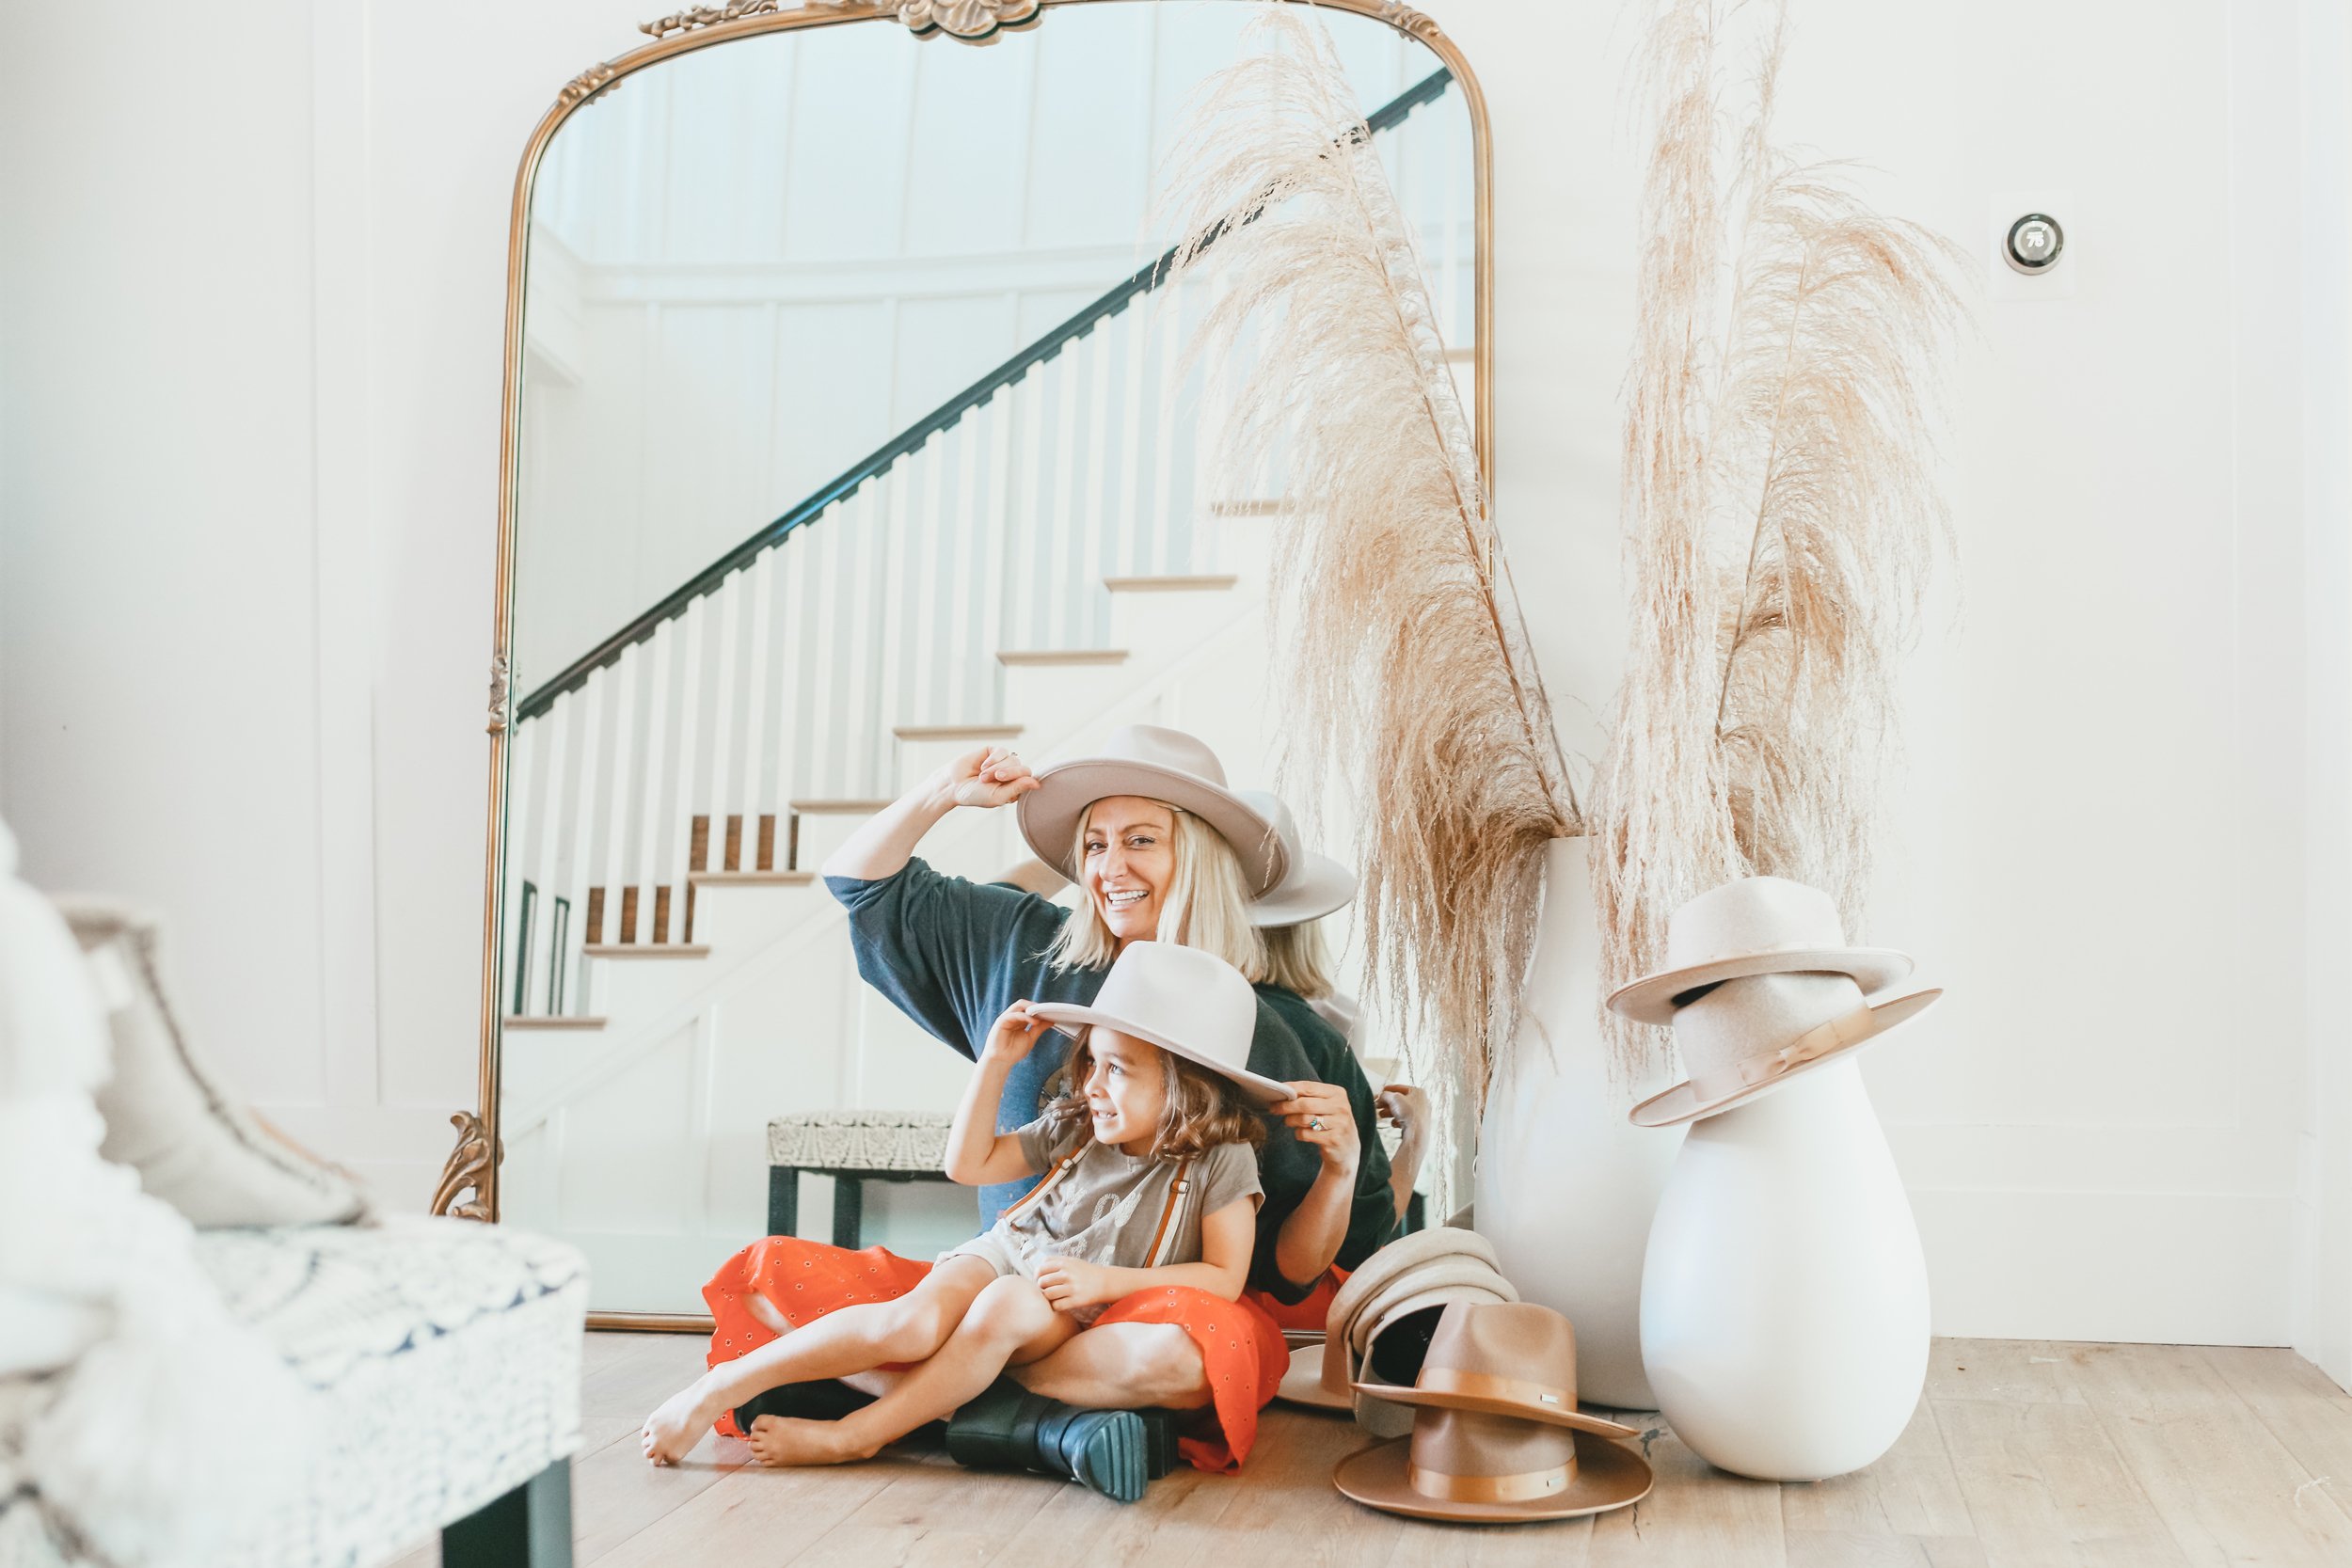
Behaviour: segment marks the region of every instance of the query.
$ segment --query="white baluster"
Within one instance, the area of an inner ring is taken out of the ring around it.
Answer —
[[[1147,294],[1134,301],[1121,314],[1121,346],[1124,369],[1117,508],[1117,576],[1132,576],[1137,573],[1139,515],[1138,493],[1148,468],[1141,450],[1146,362],[1149,356],[1153,298]]]
[[[739,732],[736,714],[736,693],[739,673],[739,645],[742,598],[732,577],[710,594],[717,609],[718,633],[711,675],[714,699],[711,760],[707,787],[711,870],[725,870],[725,838],[728,816],[737,800],[738,771],[734,766]]]
[[[945,484],[944,525],[955,542],[945,581],[951,602],[949,630],[959,656],[944,721],[963,722],[968,715],[993,713],[996,645],[993,640],[993,617],[986,592],[987,541],[978,521],[985,509],[984,449],[978,433],[968,426],[960,426],[951,444],[941,451],[934,465]]]
[[[637,755],[631,766],[638,830],[631,883],[640,890],[631,939],[643,944],[656,940],[654,910],[659,886],[665,879],[666,867],[660,857],[662,784],[670,741],[671,694],[676,621],[663,620],[650,638],[645,718]]]
[[[869,483],[883,536],[884,572],[874,610],[880,660],[872,689],[878,732],[868,777],[852,790],[872,799],[897,795],[895,725],[909,721],[904,686],[908,626],[907,592],[914,574],[927,569],[928,560],[910,554],[906,492],[896,466]],[[947,438],[945,433],[932,438],[933,445]]]
[[[909,504],[917,519],[914,550],[925,564],[911,585],[917,606],[910,685],[912,697],[902,721],[938,722],[942,696],[938,673],[944,653],[941,635],[946,590],[944,585],[947,501],[943,494],[948,472],[934,460],[919,460],[912,454],[894,470],[894,481],[908,487]],[[987,408],[993,419],[1004,417],[1004,392]]]
[[[704,798],[700,786],[701,718],[706,703],[705,676],[710,620],[708,595],[691,600],[679,622],[680,666],[677,737],[670,768],[670,829],[679,835],[680,850],[670,863],[673,876],[671,942],[685,943],[692,939],[688,924],[692,896],[691,877],[695,869],[691,838],[694,803]]]
[[[767,727],[774,699],[771,679],[771,585],[777,550],[772,548],[755,560],[733,580],[729,591],[746,596],[749,638],[744,676],[746,698],[742,745],[739,749],[742,770],[740,792],[743,819],[740,870],[757,869],[758,821],[763,808],[763,776],[768,756]]]
[[[844,717],[839,752],[842,798],[858,798],[874,772],[871,762],[876,735],[888,736],[887,724],[875,710],[873,688],[878,609],[882,595],[881,581],[886,560],[886,518],[879,493],[869,484],[858,491],[856,512],[841,543],[848,557],[845,580],[838,586],[843,610],[837,637],[838,682],[843,690]]]
[[[496,1003],[501,1014],[514,1009],[516,973],[528,973],[530,941],[519,926],[522,912],[521,887],[526,880],[538,884],[532,854],[533,829],[540,815],[536,805],[545,769],[545,740],[539,724],[526,721],[511,728],[505,850],[501,892],[501,967]]]
[[[1102,645],[1108,635],[1108,595],[1102,590],[1104,529],[1106,511],[1104,486],[1112,381],[1116,367],[1110,349],[1110,323],[1102,323],[1064,352],[1084,356],[1089,398],[1086,444],[1083,451],[1078,522],[1082,542],[1082,559],[1077,571],[1082,593],[1078,602],[1087,608],[1073,645]]]
[[[625,891],[631,870],[628,852],[635,785],[635,762],[640,746],[641,690],[647,666],[644,643],[630,645],[612,667],[616,683],[616,716],[610,752],[609,787],[604,810],[608,829],[604,863],[607,942],[633,941],[634,932],[623,924],[622,912],[626,905]]]
[[[804,870],[797,862],[785,863],[790,845],[790,802],[801,792],[802,724],[810,680],[809,662],[801,652],[803,643],[803,603],[806,588],[808,546],[804,531],[796,530],[779,549],[780,566],[774,596],[776,682],[781,697],[774,734],[772,799],[778,815],[778,862]]]
[[[1080,406],[1089,384],[1084,356],[1067,347],[1053,359],[1057,407],[1057,429],[1050,486],[1053,523],[1048,572],[1050,622],[1047,646],[1081,646],[1080,619],[1092,601],[1081,582],[1083,551],[1073,546],[1073,530],[1082,467],[1078,446]]]
[[[1182,388],[1183,297],[1178,297],[1163,313],[1154,351],[1157,392],[1155,430],[1152,438],[1151,471],[1153,477],[1149,553],[1138,552],[1143,574],[1165,574],[1168,569],[1168,542],[1172,503],[1175,445],[1173,436]]]
[[[982,578],[979,614],[970,672],[971,714],[1003,720],[1000,671],[994,654],[1008,643],[1008,597],[1011,577],[1014,530],[1008,485],[1012,433],[1000,392],[999,403],[989,405],[985,429],[967,429],[963,440],[967,452],[964,516],[973,528]]]
[[[813,749],[808,758],[812,788],[819,798],[837,797],[839,710],[840,706],[837,627],[842,616],[838,591],[844,556],[842,535],[855,510],[854,496],[829,510],[812,525],[813,567],[823,591],[816,595],[813,639],[815,664],[807,734]]]
[[[594,870],[593,840],[600,749],[605,732],[605,711],[615,685],[609,668],[591,674],[581,689],[564,699],[578,707],[579,737],[570,765],[571,804],[564,822],[560,843],[563,866],[559,883],[566,890],[569,913],[562,958],[564,979],[562,1013],[571,1016],[594,1012],[584,945],[592,939],[586,924],[588,895]]]

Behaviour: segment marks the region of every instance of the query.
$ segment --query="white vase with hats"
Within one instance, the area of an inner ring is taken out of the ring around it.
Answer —
[[[1492,1241],[1502,1268],[1524,1297],[1564,1313],[1577,1325],[1580,1384],[1587,1399],[1617,1409],[1658,1407],[1644,1368],[1639,1327],[1643,1260],[1656,1207],[1675,1161],[1681,1135],[1634,1128],[1626,1118],[1631,1099],[1611,1082],[1607,1050],[1598,1031],[1599,943],[1589,890],[1587,838],[1556,839],[1549,853],[1541,925],[1524,991],[1518,1036],[1489,1094],[1480,1135],[1476,1207],[1478,1228]]]
[[[1640,1021],[1671,1024],[1689,1078],[1636,1106],[1628,1119],[1642,1129],[1688,1129],[1651,1227],[1641,1291],[1644,1361],[1661,1410],[1688,1447],[1719,1468],[1767,1481],[1811,1481],[1850,1472],[1877,1460],[1899,1436],[1915,1411],[1929,1360],[1930,1311],[1924,1253],[1899,1175],[1859,1074],[1855,1053],[1926,1009],[1942,993],[1931,989],[1872,1003],[1910,974],[1911,959],[1895,950],[1848,946],[1835,904],[1820,891],[1778,878],[1747,878],[1700,895],[1672,916],[1665,967],[1612,994],[1612,1009]]]

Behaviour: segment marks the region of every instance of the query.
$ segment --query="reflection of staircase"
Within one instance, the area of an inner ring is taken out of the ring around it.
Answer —
[[[502,914],[501,1209],[588,1247],[603,1309],[698,1310],[691,1286],[765,1222],[764,1126],[774,1114],[845,1106],[951,1109],[970,1069],[856,978],[844,917],[815,871],[860,822],[951,757],[991,743],[1015,744],[1034,767],[1088,750],[1119,722],[1165,722],[1200,735],[1242,783],[1263,781],[1264,500],[1203,506],[1194,496],[1192,436],[1204,390],[1179,378],[1182,341],[1203,302],[1190,279],[1168,290],[1147,267],[740,546],[518,703],[513,735]],[[945,871],[992,880],[1027,858],[1011,812],[956,812],[924,841],[923,857]],[[1385,131],[1447,86],[1441,71],[1371,119]],[[815,1177],[803,1212],[822,1216],[830,1196]],[[891,1205],[927,1197],[889,1192],[876,1216],[888,1235]]]

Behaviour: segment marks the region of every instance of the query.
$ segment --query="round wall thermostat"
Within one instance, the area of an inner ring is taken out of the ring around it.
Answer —
[[[2005,258],[2011,268],[2023,274],[2033,275],[2048,271],[2058,260],[2064,245],[2063,231],[2057,219],[2036,212],[2018,218],[2009,230],[2005,245]]]

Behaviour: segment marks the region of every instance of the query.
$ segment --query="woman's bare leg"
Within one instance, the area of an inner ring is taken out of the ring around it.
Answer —
[[[1122,1323],[1089,1328],[1043,1357],[1013,1369],[1014,1379],[1031,1392],[1075,1406],[1097,1409],[1200,1408],[1212,1403],[1211,1392],[1200,1348],[1184,1328],[1174,1324]]]
[[[885,1362],[925,1360],[946,1345],[969,1308],[994,1278],[993,1270],[983,1259],[961,1257],[944,1261],[905,1295],[889,1302],[851,1305],[824,1315],[734,1359],[721,1363],[664,1402],[646,1421],[640,1436],[645,1456],[655,1464],[675,1464],[722,1415],[764,1391],[781,1385],[865,1371]]]
[[[833,1464],[870,1458],[885,1445],[932,1420],[943,1418],[987,1388],[1009,1366],[1038,1360],[1070,1340],[1077,1331],[1067,1315],[1056,1311],[1031,1280],[1008,1275],[988,1285],[973,1302],[944,1347],[900,1379],[874,1403],[834,1422],[759,1417],[748,1435],[755,1456],[771,1465]]]

